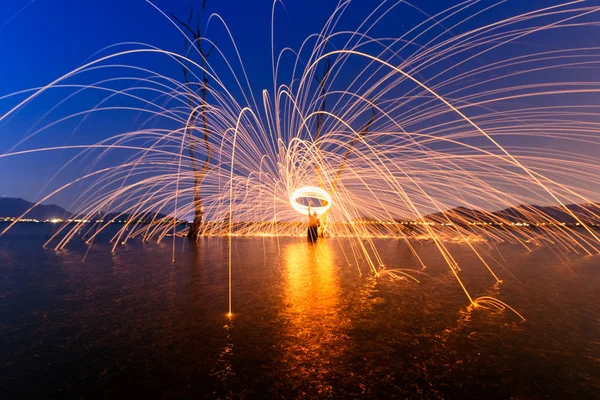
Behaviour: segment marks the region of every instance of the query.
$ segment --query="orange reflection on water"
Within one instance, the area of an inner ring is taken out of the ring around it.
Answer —
[[[315,244],[305,242],[293,243],[284,249],[284,285],[286,330],[283,363],[287,365],[292,376],[315,382],[317,393],[328,394],[330,387],[324,379],[336,364],[346,345],[344,313],[340,313],[341,303],[341,292],[335,266],[335,261],[330,245],[325,241],[320,241]]]

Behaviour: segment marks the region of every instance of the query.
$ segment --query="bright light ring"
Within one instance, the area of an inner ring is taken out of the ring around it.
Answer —
[[[308,206],[299,203],[296,199],[303,198],[312,198],[321,200],[321,203],[325,202],[325,206],[311,206],[311,212],[316,211],[319,216],[328,210],[332,204],[330,195],[322,188],[311,186],[305,186],[295,190],[290,197],[290,203],[295,210],[304,215],[308,216]]]

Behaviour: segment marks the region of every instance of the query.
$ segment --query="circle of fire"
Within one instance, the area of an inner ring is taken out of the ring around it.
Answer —
[[[331,205],[331,197],[327,191],[319,187],[309,186],[304,187],[301,187],[295,190],[290,197],[290,203],[295,210],[304,215],[308,216],[308,210],[309,206],[306,206],[296,201],[300,198],[312,198],[321,200],[321,206],[311,207],[311,211],[316,211],[319,216],[329,209]]]

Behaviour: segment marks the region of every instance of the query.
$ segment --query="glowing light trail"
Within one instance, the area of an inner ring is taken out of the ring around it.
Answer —
[[[290,203],[295,210],[304,215],[308,216],[309,210],[309,206],[311,211],[321,215],[328,211],[332,204],[331,196],[323,188],[312,186],[306,186],[297,189],[290,195]],[[318,205],[307,206],[297,201],[301,198],[314,199],[319,200]]]

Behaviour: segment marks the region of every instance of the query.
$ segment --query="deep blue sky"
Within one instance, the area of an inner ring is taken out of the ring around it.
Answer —
[[[92,1],[70,0],[2,0],[0,7],[0,96],[24,89],[44,85],[80,65],[97,51],[112,44],[129,41],[138,41],[176,52],[182,52],[183,40],[178,31],[158,12],[144,0],[112,0]],[[270,36],[271,0],[207,0],[207,14],[218,13],[226,20],[237,42],[255,92],[273,87],[271,79]],[[0,195],[35,200],[39,199],[40,189],[52,175],[74,153],[43,154],[0,160]],[[277,50],[287,46],[298,48],[306,36],[319,30],[335,5],[335,0],[285,0],[285,10],[279,6],[275,25]],[[63,143],[92,143],[127,129],[132,122],[132,117],[115,114],[109,120],[99,120],[72,136],[69,130],[73,125],[67,124],[60,129],[53,129],[19,147],[23,149],[47,146]],[[61,98],[62,94],[51,94],[32,103],[8,121],[0,122],[0,153],[5,152],[29,131],[34,121]],[[418,14],[404,6],[382,22],[374,32],[374,36],[388,36],[397,37],[423,18],[417,19]],[[463,29],[473,28],[509,15],[514,15],[530,10],[558,3],[538,0],[526,1],[508,1],[507,5],[468,24]],[[353,0],[339,28],[355,28],[373,8],[374,0]],[[189,0],[156,0],[155,4],[163,10],[186,16]],[[412,2],[428,13],[435,13],[455,3],[445,0],[416,1]],[[594,42],[593,37],[566,38],[549,36],[554,41],[569,40],[574,47]],[[179,73],[171,64],[157,59],[152,67],[175,76]],[[224,31],[216,24],[209,27],[208,37],[221,39]],[[77,176],[78,169],[71,168],[52,187]],[[10,108],[19,98],[0,101],[0,115]],[[54,202],[69,207],[69,199],[59,196]],[[533,43],[538,47],[550,43]]]

